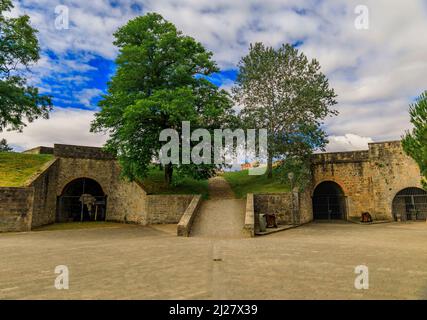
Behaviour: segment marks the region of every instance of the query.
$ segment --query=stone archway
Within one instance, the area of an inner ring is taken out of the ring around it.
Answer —
[[[336,183],[332,181],[325,181],[317,185],[313,193],[313,220],[342,220],[346,219],[346,198],[343,189]]]
[[[106,217],[106,204],[107,196],[104,192],[100,184],[95,180],[90,178],[83,177],[72,180],[64,187],[61,194],[58,198],[57,207],[56,222],[88,221],[104,221]]]
[[[393,218],[396,220],[406,221],[409,220],[426,220],[427,214],[427,192],[420,188],[414,187],[410,187],[402,190],[397,193],[393,200],[392,204],[392,208]]]

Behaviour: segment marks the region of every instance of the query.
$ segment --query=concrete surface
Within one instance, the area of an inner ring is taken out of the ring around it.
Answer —
[[[243,299],[427,299],[427,223],[395,223],[364,226],[350,223],[313,223],[262,238],[232,239],[181,238],[175,236],[176,225],[149,227],[119,224],[111,228],[0,234],[0,299]],[[58,290],[54,288],[55,275],[54,270],[57,265],[67,265],[70,273],[69,290]],[[358,290],[353,286],[356,275],[353,271],[357,265],[366,265],[369,269],[369,290]]]

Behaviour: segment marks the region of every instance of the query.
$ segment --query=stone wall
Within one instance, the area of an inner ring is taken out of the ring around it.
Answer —
[[[404,153],[400,141],[382,143],[372,143],[369,147],[369,152],[371,168],[370,167],[373,189],[371,205],[373,215],[380,219],[393,219],[392,208],[392,202],[397,193],[403,189],[410,187],[422,188],[421,179],[422,179],[419,168],[415,161]],[[370,195],[365,193],[366,197]]]
[[[35,177],[26,188],[0,188],[0,231],[19,231],[28,230],[32,227],[55,222],[56,200],[62,193],[67,184],[78,178],[89,178],[98,182],[107,196],[107,220],[128,222],[141,224],[178,223],[192,200],[194,195],[148,195],[139,184],[123,180],[120,175],[120,168],[114,157],[99,148],[64,145],[55,145],[53,153],[56,157],[39,176]],[[329,153],[315,155],[312,160],[313,182],[304,193],[254,194],[254,213],[273,213],[277,215],[279,224],[292,224],[292,207],[298,207],[299,224],[313,220],[312,205],[312,195],[317,185],[325,181],[335,181],[342,189],[346,198],[346,218],[359,218],[362,212],[369,211],[375,220],[393,220],[392,207],[393,199],[398,192],[409,187],[421,187],[421,176],[417,164],[403,152],[400,141],[379,143],[371,143],[368,150],[351,152]],[[36,148],[28,152],[52,152],[51,148]]]
[[[53,223],[55,222],[57,198],[56,195],[56,185],[58,174],[58,168],[59,164],[57,159],[55,159],[46,165],[45,170],[39,175],[28,185],[34,189],[34,194],[32,218],[32,227],[35,227]]]
[[[107,202],[107,220],[112,221],[119,221],[145,225],[147,224],[146,197],[146,193],[137,183],[120,180],[116,180],[111,189],[111,193],[108,197]]]
[[[304,224],[313,221],[313,211],[312,202],[311,191],[311,187],[305,187],[307,188],[303,191],[298,193],[299,221],[300,224]]]
[[[114,160],[115,158],[111,153],[106,152],[101,148],[96,147],[78,146],[73,145],[55,144],[54,147],[53,153],[56,157],[63,158],[72,158],[85,159],[108,160]]]
[[[25,187],[21,188],[11,187],[0,187],[0,232],[14,231],[15,232],[31,230],[31,221],[33,205],[33,188]]]
[[[194,197],[194,195],[149,195],[146,202],[147,218],[147,224],[177,224],[180,220],[190,203]]]
[[[119,164],[113,157],[99,148],[65,145],[56,144],[52,151],[56,158],[47,164],[41,174],[34,177],[29,183],[27,188],[15,190],[26,190],[12,193],[11,189],[3,189],[2,216],[0,223],[12,230],[29,230],[30,228],[52,223],[56,221],[57,198],[61,196],[65,187],[71,182],[80,178],[87,178],[95,180],[101,187],[107,198],[106,220],[140,224],[144,225],[151,224],[168,223],[177,224],[193,199],[193,195],[147,195],[144,189],[138,183],[125,180],[121,176]],[[28,151],[37,153],[43,151],[43,147]],[[29,196],[28,203],[22,199]],[[26,204],[31,203],[31,207]],[[5,210],[10,207],[10,211]]]
[[[52,147],[48,147],[40,146],[25,151],[22,153],[31,154],[53,154],[54,149]]]
[[[292,218],[293,198],[291,191],[286,193],[281,193],[259,194],[254,194],[254,208],[256,214],[276,214],[276,221],[280,224],[293,224]]]
[[[293,224],[293,210],[295,207],[296,224],[302,224],[307,223],[313,220],[312,203],[310,192],[310,188],[306,188],[304,191],[300,192],[295,191],[293,192],[278,193],[258,194],[254,194],[253,197],[255,216],[255,224],[258,224],[258,214],[276,214],[276,221],[280,224],[284,225],[289,224]]]
[[[373,143],[369,144],[369,150],[361,151],[318,154],[314,156],[312,162],[313,184],[312,192],[321,182],[328,181],[336,182],[342,189],[346,198],[347,219],[359,219],[362,212],[369,211],[375,220],[393,220],[392,205],[394,196],[403,189],[410,187],[421,187],[421,178],[420,171],[415,161],[406,155],[403,151],[400,140],[391,142]]]
[[[61,195],[66,185],[76,179],[81,178],[89,178],[98,182],[107,198],[106,220],[113,221],[123,221],[144,224],[148,224],[146,208],[146,192],[137,183],[124,180],[120,174],[120,168],[117,161],[105,159],[73,158],[59,158],[58,181],[56,191],[57,196]]]
[[[137,183],[124,180],[120,174],[120,168],[116,160],[108,159],[93,148],[86,152],[80,146],[77,152],[81,158],[64,156],[71,151],[73,146],[60,147],[58,152],[55,145],[55,155],[63,155],[47,164],[42,172],[31,180],[26,188],[1,188],[0,199],[1,204],[0,211],[0,231],[25,231],[38,226],[54,223],[56,219],[57,199],[62,193],[67,184],[79,178],[89,178],[95,180],[101,187],[107,197],[106,220],[140,224],[144,225],[151,224],[177,224],[185,212],[194,196],[190,195],[147,195],[144,189]]]
[[[347,199],[347,217],[359,217],[363,211],[372,211],[372,204],[371,199],[366,195],[373,192],[372,180],[370,176],[370,170],[369,153],[366,151],[357,151],[355,152],[345,152],[324,154],[316,155],[313,162],[313,183],[314,187],[325,181],[332,181],[337,183],[342,189]]]
[[[71,150],[73,146],[60,147],[60,151],[56,151],[58,145],[55,145],[55,155],[63,155],[59,160],[58,181],[56,191],[57,196],[61,195],[66,185],[72,181],[79,178],[89,178],[98,182],[107,196],[107,211],[106,219],[110,221],[120,221],[145,225],[149,224],[178,223],[183,214],[191,201],[194,195],[147,195],[144,189],[138,183],[127,181],[120,176],[120,167],[116,160],[111,160],[102,155],[101,151],[91,150],[86,153],[81,146],[77,152],[81,158],[71,157],[64,157]],[[101,152],[101,155],[96,153]],[[88,158],[92,156],[95,158]]]

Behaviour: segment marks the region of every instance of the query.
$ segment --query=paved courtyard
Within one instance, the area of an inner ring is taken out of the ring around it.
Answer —
[[[0,299],[212,299],[421,299],[427,299],[427,223],[361,225],[342,223],[313,223],[298,228],[267,236],[250,239],[235,239],[221,240],[205,238],[179,238],[175,236],[175,226],[146,227],[120,224],[111,228],[0,234]],[[54,288],[55,275],[54,270],[57,265],[67,265],[70,272],[69,290],[58,290]],[[354,268],[358,265],[366,265],[369,269],[369,290],[357,290],[354,286],[355,275]]]

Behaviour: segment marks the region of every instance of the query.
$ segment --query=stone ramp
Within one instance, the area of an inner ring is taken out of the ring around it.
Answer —
[[[194,221],[190,235],[193,237],[218,238],[224,239],[225,238],[241,238],[244,236],[243,231],[245,212],[245,207],[246,203],[245,200],[237,199],[215,199],[213,200],[208,200],[203,202]]]
[[[228,182],[222,176],[217,176],[209,179],[209,200],[204,201],[201,205],[193,223],[190,236],[195,237],[200,237],[221,239],[236,238],[242,238],[244,235],[243,231],[245,214],[246,202],[244,199],[235,199],[235,196]]]
[[[217,177],[210,178],[208,183],[209,195],[209,199],[212,200],[234,199],[236,197],[235,196],[230,186],[226,180],[223,177],[219,176],[215,176]]]

